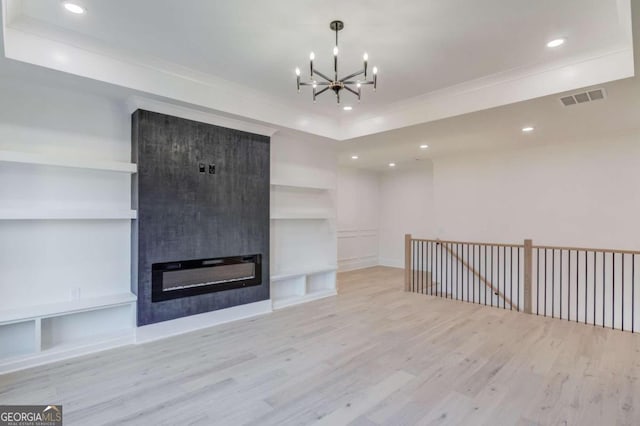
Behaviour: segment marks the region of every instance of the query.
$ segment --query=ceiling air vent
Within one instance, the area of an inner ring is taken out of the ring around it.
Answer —
[[[564,106],[569,106],[604,99],[605,97],[605,93],[604,89],[595,89],[587,92],[577,93],[572,95],[561,97],[560,100]]]

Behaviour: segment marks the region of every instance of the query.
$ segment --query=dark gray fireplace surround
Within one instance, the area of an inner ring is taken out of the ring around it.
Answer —
[[[137,324],[141,326],[230,307],[269,299],[269,243],[270,141],[268,137],[138,109],[132,116],[132,159],[138,166],[138,172],[132,179],[132,203],[139,216],[132,224],[132,255],[133,291],[138,295]],[[186,270],[190,281],[183,286],[172,282],[177,274],[170,269],[216,265],[220,258],[227,258],[226,272],[208,274],[226,282],[213,292],[203,292],[202,287],[194,284],[194,277],[205,276],[207,269]],[[152,298],[153,270],[167,272],[165,283],[156,284],[156,295]],[[232,264],[243,259],[259,259],[257,272],[250,266]],[[256,272],[254,278],[245,282],[232,277],[234,272],[240,275]],[[167,298],[157,293],[163,289],[175,291],[177,298]],[[194,287],[199,294],[189,294]]]

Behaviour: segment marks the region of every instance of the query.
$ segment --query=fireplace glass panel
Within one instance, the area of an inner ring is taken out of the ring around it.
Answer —
[[[177,298],[256,285],[261,285],[262,279],[261,254],[245,256],[238,256],[210,259],[189,260],[152,264],[152,301],[157,302]]]
[[[255,278],[255,264],[251,263],[235,264],[174,271],[168,271],[163,273],[163,291],[169,291],[186,288],[224,283]]]

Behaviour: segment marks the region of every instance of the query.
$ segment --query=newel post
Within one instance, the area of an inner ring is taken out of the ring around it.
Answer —
[[[524,242],[524,312],[530,314],[532,313],[532,281],[533,277],[532,273],[533,269],[533,256],[532,239],[525,239]]]
[[[404,273],[405,282],[404,289],[406,291],[410,291],[411,285],[411,242],[412,238],[411,234],[405,234],[405,245],[404,243],[405,251],[405,255],[404,262],[405,260]]]

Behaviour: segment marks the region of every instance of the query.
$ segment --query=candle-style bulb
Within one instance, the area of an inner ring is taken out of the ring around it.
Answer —
[[[338,47],[336,45],[333,49],[333,52],[334,56],[337,56],[339,51]]]
[[[373,67],[373,90],[376,91],[377,87],[377,75],[378,71],[377,67]]]
[[[315,58],[315,56],[314,52],[311,52],[309,56],[309,57],[312,62]]]
[[[368,54],[365,52],[363,56],[364,64],[364,75],[365,81],[367,77],[368,63]]]

